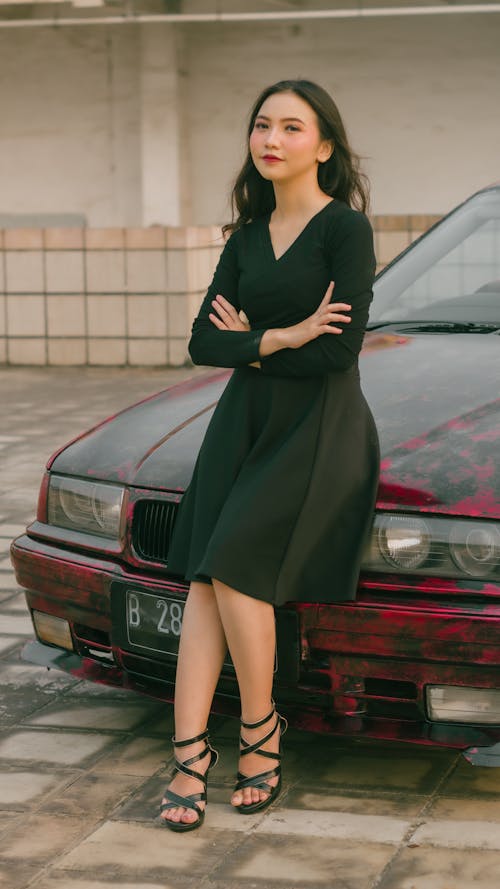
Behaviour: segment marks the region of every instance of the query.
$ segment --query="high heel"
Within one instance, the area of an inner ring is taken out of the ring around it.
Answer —
[[[234,791],[242,790],[247,787],[253,787],[270,794],[263,800],[249,804],[241,804],[235,807],[240,814],[251,814],[262,810],[269,806],[277,797],[281,789],[281,767],[280,762],[282,754],[281,743],[281,737],[285,732],[288,726],[287,720],[277,713],[273,701],[273,709],[267,716],[255,723],[246,723],[241,720],[241,727],[249,729],[256,729],[263,725],[276,715],[276,720],[271,730],[259,741],[251,744],[240,736],[240,756],[254,753],[270,759],[278,760],[278,765],[272,769],[253,776],[248,776],[238,772]],[[279,752],[275,753],[260,749],[264,744],[271,739],[278,727],[280,732]],[[280,779],[275,787],[267,783],[269,779],[276,776]]]
[[[179,772],[199,780],[203,786],[203,791],[185,796],[179,795],[167,788],[164,793],[164,797],[168,802],[160,804],[160,814],[167,809],[181,807],[192,809],[197,812],[198,816],[197,820],[193,822],[176,822],[162,818],[158,819],[172,831],[183,832],[195,829],[202,825],[205,817],[205,808],[200,808],[196,803],[202,801],[207,805],[207,789],[208,771],[218,762],[218,752],[210,744],[208,740],[208,729],[196,737],[177,742],[175,736],[171,739],[174,747],[182,748],[200,741],[205,741],[204,750],[183,762],[176,758],[172,778]],[[211,759],[205,774],[199,772],[189,767],[202,759],[210,752]]]

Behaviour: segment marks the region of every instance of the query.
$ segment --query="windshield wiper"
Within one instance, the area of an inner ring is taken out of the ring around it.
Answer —
[[[409,320],[405,319],[400,321],[394,320],[382,322],[375,322],[367,325],[367,330],[374,330],[384,327],[395,327],[399,330],[407,330],[416,329],[421,332],[445,332],[450,331],[460,333],[491,333],[500,330],[500,322],[443,321],[435,320]]]

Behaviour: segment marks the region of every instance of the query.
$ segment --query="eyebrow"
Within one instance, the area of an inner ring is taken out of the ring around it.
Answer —
[[[295,121],[304,124],[304,121],[299,118],[293,117],[288,117],[286,118],[282,118],[280,122],[293,121]],[[260,118],[265,120],[269,120],[268,116],[261,114],[256,115],[256,120]]]

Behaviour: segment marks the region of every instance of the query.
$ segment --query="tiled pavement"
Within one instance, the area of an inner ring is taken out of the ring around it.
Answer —
[[[57,447],[104,416],[195,371],[0,368],[1,427],[0,432],[0,885],[4,889],[108,889],[113,884],[125,889],[324,889],[497,889],[500,884],[500,770],[472,768],[457,752],[405,746],[330,740],[290,730],[284,738],[284,793],[276,805],[263,814],[242,818],[231,810],[227,802],[236,765],[236,722],[214,717],[211,727],[214,742],[221,752],[221,763],[211,774],[208,814],[203,829],[180,837],[157,826],[153,817],[172,761],[167,740],[172,731],[170,708],[132,694],[95,686],[20,662],[19,650],[32,631],[22,593],[16,588],[8,555],[9,541],[32,519],[45,458]]]

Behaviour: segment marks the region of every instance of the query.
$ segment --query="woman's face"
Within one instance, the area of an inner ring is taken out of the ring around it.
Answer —
[[[258,111],[249,140],[249,149],[256,168],[265,179],[278,182],[283,182],[304,175],[312,170],[316,171],[318,162],[327,160],[331,153],[332,147],[330,143],[321,139],[316,113],[308,103],[293,92],[274,93],[266,99]]]

